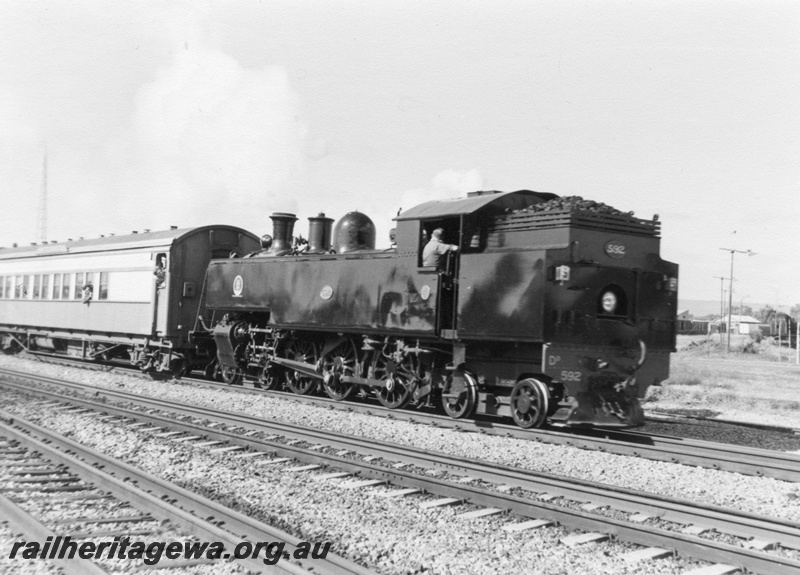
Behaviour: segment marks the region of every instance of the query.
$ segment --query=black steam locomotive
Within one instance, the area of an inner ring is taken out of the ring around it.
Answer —
[[[387,408],[438,404],[454,419],[479,414],[512,418],[522,428],[539,427],[546,421],[571,425],[629,426],[644,422],[640,402],[648,386],[668,378],[669,356],[675,346],[678,266],[659,258],[659,221],[638,219],[601,204],[524,190],[510,193],[475,192],[462,199],[426,202],[399,215],[391,249],[375,250],[375,226],[365,214],[349,212],[336,225],[323,215],[309,218],[309,242],[301,248],[292,244],[294,214],[275,213],[273,238],[266,237],[261,252],[210,261],[200,300],[200,320],[192,335],[196,348],[215,349],[221,375],[229,384],[248,379],[266,389],[286,387],[299,395],[321,389],[334,399],[374,395]],[[442,230],[445,241],[455,246],[438,266],[424,266],[423,252],[435,230]]]

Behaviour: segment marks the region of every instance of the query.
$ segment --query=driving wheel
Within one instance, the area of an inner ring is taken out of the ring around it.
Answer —
[[[373,378],[385,381],[385,386],[376,389],[378,400],[386,407],[392,409],[398,409],[406,406],[412,397],[413,385],[417,378],[417,367],[418,361],[415,355],[406,354],[398,364],[391,356],[381,351],[376,354],[373,363]]]
[[[314,365],[316,364],[319,358],[319,353],[316,344],[308,340],[292,339],[287,345],[285,351],[285,357],[288,359]],[[312,393],[316,385],[318,379],[303,375],[288,367],[285,371],[285,382],[292,392],[301,395]]]
[[[328,396],[335,400],[340,401],[349,398],[356,389],[356,385],[352,383],[345,383],[341,381],[342,376],[354,376],[358,368],[358,357],[356,348],[352,340],[347,339],[341,342],[323,358],[323,387]]]

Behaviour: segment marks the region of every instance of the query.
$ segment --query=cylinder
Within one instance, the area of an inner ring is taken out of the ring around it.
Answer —
[[[331,237],[333,222],[333,218],[325,217],[325,213],[320,213],[315,217],[309,217],[309,253],[324,253],[329,251],[331,247]]]
[[[340,254],[362,250],[371,250],[375,248],[376,232],[375,226],[371,219],[366,215],[356,211],[348,213],[339,220],[336,225],[333,234],[333,247],[336,252]]]
[[[276,212],[270,216],[273,222],[273,242],[271,248],[267,251],[268,255],[276,255],[274,256],[284,255],[292,251],[292,236],[294,224],[298,219],[295,214]]]

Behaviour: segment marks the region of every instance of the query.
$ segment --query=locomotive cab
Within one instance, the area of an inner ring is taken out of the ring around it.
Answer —
[[[455,306],[456,300],[455,293],[456,289],[455,280],[458,274],[458,262],[462,247],[462,238],[461,221],[457,218],[449,218],[420,222],[418,226],[421,230],[418,251],[418,262],[419,272],[423,274],[434,273],[438,275],[436,299],[435,300],[437,333],[452,333],[455,328]],[[426,261],[425,253],[430,243],[438,240],[443,246],[456,246],[449,250],[433,258],[438,260],[438,264]],[[434,235],[438,233],[440,237],[435,240]]]
[[[451,230],[458,230],[459,249],[450,293],[442,287],[440,301],[453,308],[451,317],[440,313],[439,336],[454,343],[454,354],[465,358],[464,367],[483,381],[477,402],[478,412],[510,416],[522,426],[539,426],[546,420],[568,424],[635,425],[644,419],[638,402],[648,387],[668,377],[669,352],[674,351],[677,267],[659,258],[658,222],[638,219],[598,203],[524,191],[505,194],[492,192],[472,194],[465,199],[423,204],[399,216],[401,221],[418,217],[424,231],[450,222]]]

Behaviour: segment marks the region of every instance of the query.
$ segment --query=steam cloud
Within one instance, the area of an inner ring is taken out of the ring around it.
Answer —
[[[158,78],[139,91],[134,126],[136,136],[135,151],[140,160],[138,188],[146,191],[135,200],[153,202],[167,213],[188,216],[180,224],[211,223],[209,217],[217,223],[227,222],[258,230],[272,210],[296,210],[296,191],[292,183],[301,179],[304,168],[305,127],[301,121],[298,102],[284,70],[274,66],[256,70],[245,70],[237,61],[218,51],[201,48],[181,51],[169,67],[159,71]]]

